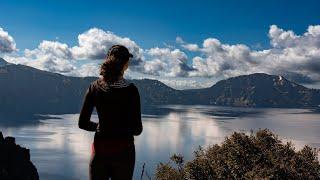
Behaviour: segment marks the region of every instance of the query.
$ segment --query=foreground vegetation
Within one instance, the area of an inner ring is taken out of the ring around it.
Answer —
[[[242,133],[235,132],[223,142],[219,145],[216,144],[205,149],[200,147],[196,152],[193,160],[185,162],[182,155],[173,155],[170,162],[166,163],[160,163],[157,168],[155,175],[156,179],[163,180],[197,179],[201,180],[216,179],[320,179],[320,165],[318,159],[318,150],[306,146],[299,151],[295,151],[293,144],[291,142],[283,143],[277,136],[267,129],[263,129],[249,135]]]

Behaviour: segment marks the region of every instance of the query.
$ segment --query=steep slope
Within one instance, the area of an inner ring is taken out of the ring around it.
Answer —
[[[15,114],[32,112],[39,113],[55,113],[74,112],[78,111],[81,100],[85,89],[93,78],[85,78],[69,77],[54,73],[47,72],[23,65],[16,65],[10,64],[0,68],[0,82],[1,86],[0,93],[0,107],[1,105],[0,113],[15,113]]]
[[[174,104],[183,104],[187,102],[188,101],[185,97],[183,91],[177,90],[172,88],[157,80],[145,79],[141,79],[143,80],[131,80],[139,89],[140,94],[143,106],[153,105]]]

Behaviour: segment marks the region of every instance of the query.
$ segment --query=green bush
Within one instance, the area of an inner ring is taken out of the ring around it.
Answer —
[[[295,151],[294,145],[290,142],[282,143],[277,136],[267,129],[263,129],[253,133],[249,136],[243,133],[234,132],[231,136],[226,138],[224,142],[220,145],[216,144],[205,149],[200,148],[195,153],[194,159],[188,162],[184,162],[182,155],[172,155],[171,162],[159,164],[156,171],[156,179],[163,180],[197,179],[201,180],[220,179],[320,179],[320,165],[318,159],[318,150],[306,146],[299,151]]]

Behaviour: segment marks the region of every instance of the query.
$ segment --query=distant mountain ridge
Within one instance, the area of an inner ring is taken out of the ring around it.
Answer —
[[[320,105],[320,90],[316,89],[310,89],[288,80],[282,76],[270,75],[262,73],[254,73],[256,74],[245,75],[234,77],[220,81],[211,87],[198,90],[189,90],[197,95],[194,96],[197,103],[202,103],[206,101],[208,104],[230,106],[253,107],[286,107],[290,108],[295,107],[312,107]]]
[[[134,83],[138,87],[141,98],[142,110],[151,105],[182,104],[189,105],[197,104],[200,105],[217,105],[230,106],[253,107],[314,107],[320,105],[320,91],[315,89],[310,89],[290,81],[281,76],[270,75],[259,73],[246,75],[235,77],[220,81],[208,88],[187,90],[177,90],[170,87],[157,80],[144,79],[140,80],[128,80]],[[2,59],[0,59],[0,97],[0,115],[21,114],[51,114],[78,113],[81,107],[85,90],[97,77],[71,77],[45,71],[23,65],[8,64]]]

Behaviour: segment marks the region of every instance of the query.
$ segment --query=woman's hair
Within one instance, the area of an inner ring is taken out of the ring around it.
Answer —
[[[101,65],[100,70],[100,75],[102,75],[103,76],[105,81],[111,83],[117,81],[122,74],[122,71],[125,65],[129,60],[129,57],[132,57],[132,54],[130,54],[127,48],[123,46],[119,45],[114,45],[109,49],[105,62]]]

